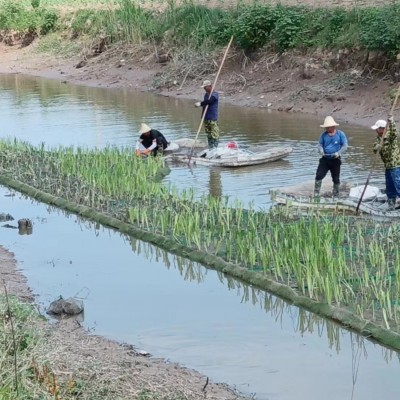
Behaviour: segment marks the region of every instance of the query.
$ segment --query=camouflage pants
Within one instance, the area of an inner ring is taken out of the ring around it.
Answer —
[[[213,147],[218,147],[220,132],[217,122],[217,121],[206,120],[204,121],[205,131],[207,135],[208,145],[210,149],[215,148]]]

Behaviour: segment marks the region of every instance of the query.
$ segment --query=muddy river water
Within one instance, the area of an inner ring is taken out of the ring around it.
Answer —
[[[85,304],[84,326],[89,330],[107,337],[130,343],[153,354],[198,370],[216,381],[224,382],[258,399],[302,400],[331,399],[398,399],[400,395],[400,368],[399,355],[305,311],[289,305],[275,297],[149,245],[37,202],[0,187],[1,212],[8,212],[16,218],[30,218],[34,225],[32,235],[19,235],[17,230],[0,227],[0,244],[13,251],[42,311],[59,295],[82,297]],[[0,93],[1,137],[16,137],[34,144],[98,146],[134,146],[140,122],[144,122],[161,131],[171,140],[195,135],[200,119],[192,101],[160,97],[151,94],[83,87],[19,76],[0,76]],[[220,123],[224,138],[237,140],[243,146],[265,143],[294,146],[294,151],[286,160],[263,166],[235,170],[201,167],[173,166],[165,181],[181,188],[194,187],[200,192],[236,198],[266,209],[270,204],[268,189],[313,179],[318,158],[315,147],[321,121],[303,115],[271,113],[266,110],[238,108],[224,104],[222,97]],[[343,178],[362,184],[374,162],[369,151],[374,134],[368,129],[340,123],[349,138],[350,146],[343,168]],[[384,174],[379,167],[372,180],[382,184]]]

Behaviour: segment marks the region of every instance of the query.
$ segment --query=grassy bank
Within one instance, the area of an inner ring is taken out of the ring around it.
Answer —
[[[0,295],[0,313],[1,319],[0,330],[0,334],[2,345],[2,349],[0,353],[0,398],[5,399],[28,398],[30,395],[37,396],[46,392],[41,390],[39,382],[35,378],[33,368],[33,361],[32,356],[34,349],[38,346],[40,339],[35,331],[34,327],[37,322],[37,317],[31,307],[27,306],[8,296]]]
[[[329,49],[352,49],[382,52],[393,61],[400,50],[400,4],[395,2],[381,7],[360,7],[349,9],[339,8],[315,8],[303,6],[268,5],[264,4],[239,2],[235,5],[207,8],[189,0],[178,4],[174,1],[137,3],[129,0],[121,0],[98,2],[80,0],[72,3],[61,0],[53,2],[43,0],[19,2],[8,0],[0,0],[0,31],[27,31],[43,36],[55,31],[72,40],[84,36],[95,38],[101,35],[105,37],[108,43],[122,42],[135,43],[149,43],[174,48],[187,47],[198,50],[203,48],[212,49],[226,44],[232,34],[234,35],[236,48],[250,54],[259,48],[268,48],[279,53],[291,49],[303,50],[320,48]],[[76,7],[73,12],[62,9],[66,5]]]
[[[136,354],[133,349],[84,332],[72,319],[59,322],[57,327],[49,324],[29,305],[22,302],[11,296],[2,294],[0,298],[0,336],[1,340],[0,361],[0,400],[23,400],[30,399],[53,400],[90,399],[185,400],[201,397],[204,384],[198,373],[190,372],[194,382],[187,383],[189,370],[181,371],[175,364],[173,368],[158,360],[154,361]],[[227,388],[220,395],[225,398],[242,399]]]
[[[176,246],[191,258],[190,252],[205,254],[235,265],[240,265],[251,273],[245,276],[257,285],[257,280],[250,277],[252,273],[258,273],[318,303],[346,309],[359,318],[370,320],[386,329],[399,333],[400,302],[400,253],[396,244],[400,237],[400,229],[390,224],[377,224],[373,221],[342,216],[334,217],[322,217],[316,214],[306,217],[292,217],[283,210],[268,213],[245,208],[237,201],[234,208],[228,207],[227,200],[203,197],[198,200],[193,191],[178,192],[172,187],[166,187],[158,182],[157,176],[163,165],[162,159],[152,159],[144,160],[134,157],[129,149],[107,148],[103,150],[92,150],[61,148],[48,151],[42,147],[33,147],[25,143],[2,141],[0,147],[0,159],[4,180],[7,176],[75,204],[83,205],[135,228],[161,238],[168,238],[168,245],[171,250]]]

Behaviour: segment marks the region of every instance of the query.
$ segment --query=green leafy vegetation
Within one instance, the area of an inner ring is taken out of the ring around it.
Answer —
[[[82,35],[95,37],[101,34],[106,36],[109,43],[120,41],[139,43],[165,44],[170,46],[200,48],[206,44],[209,48],[226,44],[230,37],[234,34],[236,46],[248,52],[265,47],[281,53],[290,49],[323,48],[332,49],[345,47],[369,50],[381,50],[393,59],[400,51],[400,5],[396,3],[379,7],[371,7],[347,9],[341,8],[313,8],[302,6],[271,5],[255,3],[246,4],[242,3],[229,7],[207,7],[188,0],[178,5],[173,1],[157,3],[142,4],[128,0],[103,1],[105,2],[86,1],[66,2],[62,0],[54,2],[32,0],[32,2],[17,2],[9,0],[0,0],[0,29],[35,32],[44,35],[55,30],[70,30],[73,38]],[[58,8],[63,6],[76,7],[74,11],[63,13],[62,20],[69,23],[60,24],[60,12]]]
[[[32,383],[29,368],[31,364],[31,358],[30,353],[34,349],[38,342],[38,335],[34,330],[32,324],[32,320],[39,317],[30,306],[24,304],[11,297],[0,295],[0,339],[1,343],[0,360],[0,399],[7,399],[28,398],[30,391],[29,387]]]
[[[81,148],[63,147],[47,150],[44,146],[36,147],[17,141],[1,140],[0,145],[0,164],[3,169],[3,176],[9,176],[42,191],[66,200],[74,204],[84,205],[148,233],[159,235],[192,252],[198,251],[241,266],[252,272],[261,272],[272,279],[295,289],[300,294],[322,303],[346,308],[359,317],[370,319],[388,329],[399,331],[400,313],[400,252],[397,245],[400,238],[400,229],[395,225],[382,223],[378,225],[372,220],[357,219],[345,215],[332,217],[315,214],[307,216],[292,216],[285,208],[269,212],[247,209],[237,200],[233,207],[226,200],[205,196],[199,198],[193,189],[179,192],[173,187],[167,187],[160,183],[160,171],[166,170],[162,157],[144,159],[134,156],[130,149],[110,147],[100,150],[90,150]]]
[[[58,21],[59,17],[56,11],[50,9],[32,8],[27,8],[19,3],[11,2],[7,2],[5,3],[0,3],[0,30],[11,31],[35,33],[45,35],[55,29]]]

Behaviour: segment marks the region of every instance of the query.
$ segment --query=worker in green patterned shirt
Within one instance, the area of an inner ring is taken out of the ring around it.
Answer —
[[[377,137],[373,149],[374,153],[379,153],[384,164],[385,168],[386,192],[388,200],[389,209],[395,209],[396,198],[400,196],[400,151],[399,147],[396,127],[392,115],[389,115],[387,121],[382,120],[378,120],[371,128],[376,131]]]

